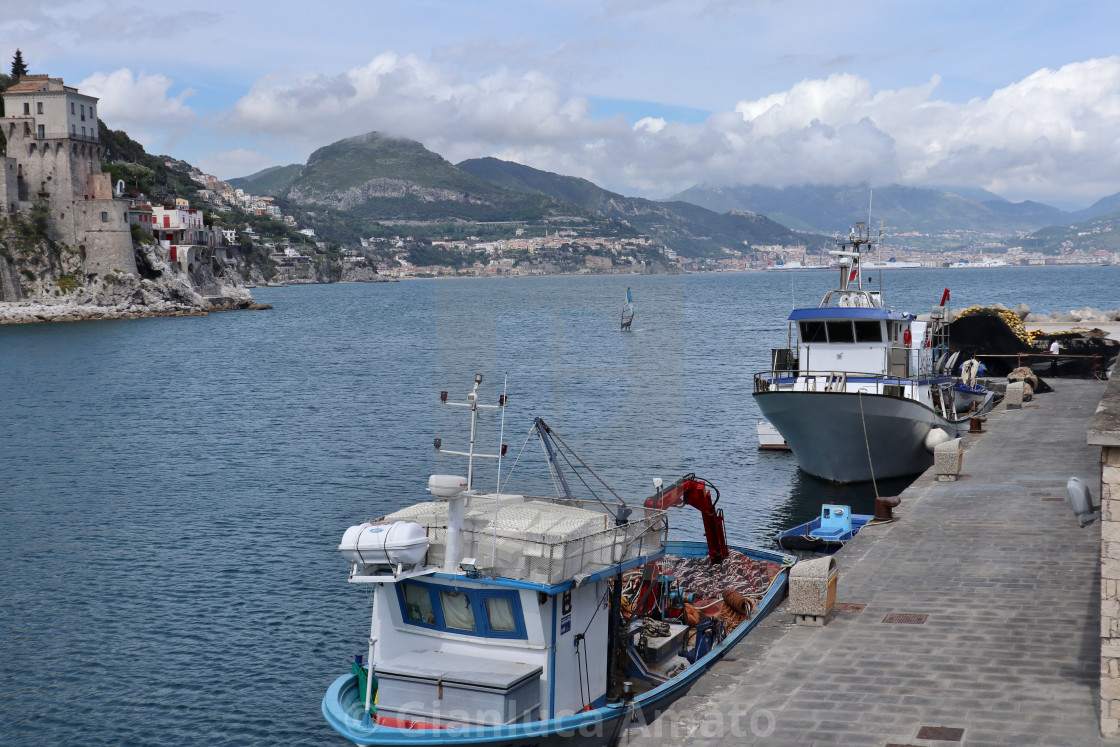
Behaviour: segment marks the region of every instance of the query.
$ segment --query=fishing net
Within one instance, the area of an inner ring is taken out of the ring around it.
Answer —
[[[1004,309],[973,308],[968,310],[949,325],[949,345],[951,350],[960,351],[959,360],[965,360],[974,355],[985,364],[989,376],[1006,376],[1019,366],[1029,366],[1035,374],[1075,378],[1100,378],[1115,361],[1120,350],[1120,342],[1108,338],[1103,331],[1046,333],[1037,330],[1027,332],[1015,313]],[[1055,340],[1059,341],[1060,355],[1056,358],[1048,354],[1050,343]],[[1051,387],[1039,377],[1038,393],[1052,391]]]

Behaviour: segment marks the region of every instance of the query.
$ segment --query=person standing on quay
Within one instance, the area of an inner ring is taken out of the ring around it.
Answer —
[[[1051,361],[1050,372],[1052,376],[1057,376],[1057,357],[1059,354],[1059,344],[1056,339],[1052,341],[1049,349],[1050,355],[1053,356]]]

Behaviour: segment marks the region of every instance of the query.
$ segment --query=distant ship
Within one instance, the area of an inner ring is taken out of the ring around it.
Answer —
[[[892,257],[888,261],[884,263],[866,262],[862,264],[863,269],[878,270],[901,269],[917,269],[922,267],[921,262],[899,261]]]
[[[980,259],[971,262],[966,259],[962,259],[947,266],[951,269],[991,268],[1002,267],[1008,266],[1004,260],[981,257]]]
[[[814,270],[827,270],[832,268],[828,265],[813,264],[815,265],[802,264],[798,261],[784,262],[780,261],[774,265],[767,268],[769,270],[799,271]]]

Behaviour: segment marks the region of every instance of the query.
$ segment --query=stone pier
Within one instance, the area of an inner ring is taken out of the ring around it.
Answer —
[[[1085,745],[1118,743],[1101,737],[1102,687],[1107,709],[1105,732],[1116,733],[1114,703],[1120,701],[1120,602],[1116,594],[1120,578],[1120,537],[1106,520],[1106,590],[1107,638],[1102,659],[1101,521],[1080,529],[1066,498],[1066,480],[1075,475],[1086,481],[1097,499],[1102,472],[1101,447],[1085,439],[1106,385],[1099,381],[1055,380],[1055,389],[1012,411],[999,406],[989,416],[984,433],[966,436],[959,480],[938,482],[934,467],[903,492],[895,523],[867,528],[835,556],[839,564],[838,604],[827,627],[796,626],[784,604],[656,722],[628,731],[620,744],[650,746],[756,744],[793,745]],[[1111,482],[1105,512],[1120,519],[1120,489]],[[1111,481],[1120,471],[1110,460],[1104,467]],[[1108,460],[1120,445],[1120,437],[1108,446]]]

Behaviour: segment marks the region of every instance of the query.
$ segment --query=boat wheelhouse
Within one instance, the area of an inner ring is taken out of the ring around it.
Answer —
[[[884,307],[881,292],[864,287],[861,262],[862,254],[878,243],[864,223],[858,223],[840,249],[832,252],[840,264],[840,286],[827,292],[818,307],[794,309],[790,315],[786,348],[773,349],[771,370],[754,375],[754,396],[763,415],[785,438],[803,470],[822,479],[843,483],[917,474],[932,464],[932,450],[939,442],[960,436],[968,427],[968,415],[990,408],[991,393],[969,413],[957,413],[952,375],[955,356],[949,352],[946,319],[948,289],[926,322],[912,314]]]

